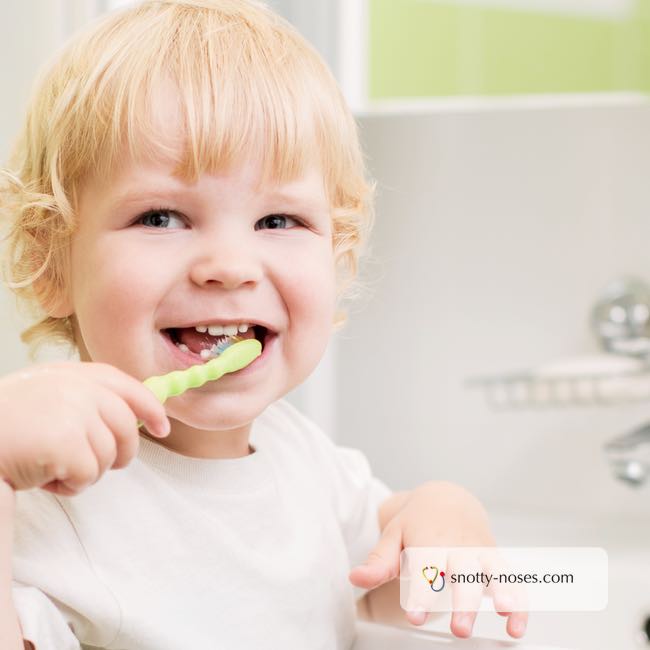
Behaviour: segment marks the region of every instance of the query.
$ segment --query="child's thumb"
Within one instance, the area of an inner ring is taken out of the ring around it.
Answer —
[[[147,432],[156,437],[162,438],[168,436],[171,431],[171,426],[168,417],[164,417],[164,419],[156,424],[146,424],[140,420],[138,420],[137,424],[139,430],[145,425]]]

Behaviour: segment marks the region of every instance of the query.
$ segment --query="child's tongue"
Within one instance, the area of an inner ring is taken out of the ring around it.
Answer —
[[[190,351],[198,354],[204,349],[210,349],[214,346],[226,340],[234,338],[226,335],[217,336],[213,336],[208,333],[200,333],[194,328],[177,328],[176,333],[177,339],[182,343],[186,345]],[[236,336],[238,339],[243,339],[256,338],[253,329],[249,328],[246,333],[238,332]]]

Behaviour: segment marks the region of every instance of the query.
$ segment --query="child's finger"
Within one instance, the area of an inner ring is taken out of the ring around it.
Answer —
[[[528,620],[528,612],[512,612],[508,618],[506,628],[508,634],[514,638],[520,638],[525,634]]]
[[[127,466],[137,453],[139,445],[139,437],[137,427],[133,417],[133,413],[127,403],[118,395],[106,389],[99,406],[99,413],[105,425],[110,431],[116,443],[116,454],[111,466],[114,469],[119,469]]]
[[[477,615],[477,611],[454,611],[451,617],[450,628],[453,634],[461,638],[469,638],[472,634],[474,623]]]
[[[446,586],[447,578],[447,556],[446,549],[441,547],[422,547],[424,554],[415,550],[418,546],[416,541],[413,546],[409,545],[402,554],[400,570],[400,605],[405,610],[407,619],[411,624],[420,625],[425,623],[429,612],[445,610],[449,587]]]
[[[87,435],[88,442],[97,460],[98,466],[98,474],[96,481],[113,465],[117,456],[117,443],[115,437],[112,432],[106,425],[102,418],[98,416],[96,421],[90,428]]]
[[[515,611],[525,611],[528,606],[526,597],[524,592],[519,585],[493,583],[488,590],[492,598],[495,610],[499,615],[508,616]]]
[[[99,466],[98,461],[89,444],[84,444],[81,449],[75,450],[74,462],[70,462],[66,459],[61,461],[61,467],[64,468],[63,475],[58,478],[65,486],[77,494],[96,481],[99,475]]]
[[[82,362],[85,366],[87,371],[93,374],[97,381],[116,393],[127,403],[137,418],[145,422],[150,433],[160,437],[166,436],[169,432],[169,422],[164,407],[150,390],[144,384],[128,374],[109,364],[92,362]]]
[[[480,607],[485,588],[480,581],[468,583],[460,583],[452,585],[452,613],[450,627],[453,634],[462,638],[467,638],[471,636],[477,613]],[[481,572],[481,565],[477,557],[470,553],[460,550],[449,558],[450,571],[456,574],[477,575]]]
[[[58,479],[50,482],[39,487],[56,495],[63,496],[73,496],[78,492],[68,487]]]
[[[399,568],[400,554],[402,547],[402,536],[401,527],[388,525],[384,530],[380,540],[369,554],[365,563],[354,568],[349,575],[350,581],[356,586],[368,589],[377,587],[399,576]]]
[[[495,548],[483,554],[482,560],[485,573],[494,577],[487,590],[493,601],[495,610],[500,616],[510,617],[513,612],[526,612],[528,608],[528,601],[524,585],[519,584],[501,583],[496,577],[510,573],[511,569],[506,560],[501,554],[501,549]]]
[[[427,620],[428,616],[427,612],[418,610],[414,611],[406,611],[406,617],[410,624],[419,626],[424,624]]]

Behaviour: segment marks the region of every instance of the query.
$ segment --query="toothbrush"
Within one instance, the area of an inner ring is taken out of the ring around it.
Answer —
[[[238,340],[234,343],[226,342],[220,344],[217,349],[219,356],[203,364],[198,364],[181,371],[173,371],[164,375],[152,376],[143,382],[154,394],[161,403],[165,402],[168,397],[179,395],[191,388],[199,387],[209,381],[217,380],[225,374],[235,372],[247,366],[262,353],[261,343],[255,338],[251,339]],[[138,421],[138,427],[142,426],[142,421]]]

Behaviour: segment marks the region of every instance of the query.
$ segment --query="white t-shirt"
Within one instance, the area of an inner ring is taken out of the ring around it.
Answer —
[[[188,650],[196,648],[235,650],[348,649],[354,641],[355,599],[364,593],[348,583],[349,568],[363,561],[379,537],[378,507],[391,491],[373,476],[362,452],[335,446],[323,432],[285,400],[273,403],[253,424],[250,441],[256,452],[240,459],[213,459],[187,458],[141,436],[139,454],[125,469],[109,471],[94,485],[75,497],[59,497],[39,489],[17,492],[13,598],[25,638],[33,642],[37,650],[68,650],[99,647],[114,650]]]

